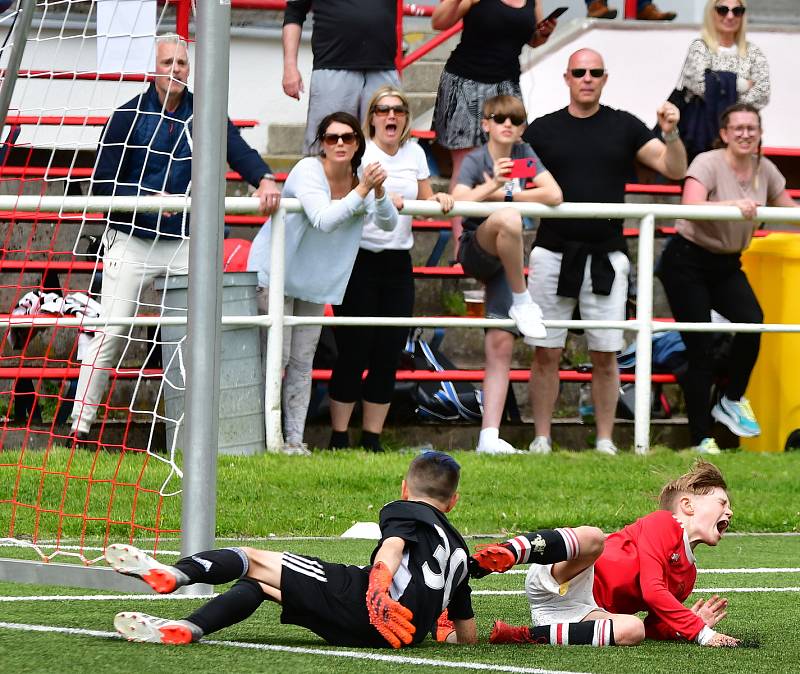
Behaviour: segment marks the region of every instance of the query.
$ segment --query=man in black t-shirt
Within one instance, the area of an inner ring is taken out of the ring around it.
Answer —
[[[304,143],[304,153],[310,152],[318,125],[327,114],[337,111],[347,111],[363,121],[366,115],[366,107],[374,92],[381,86],[387,85],[400,89],[400,81],[395,65],[397,47],[396,26],[398,4],[396,0],[289,0],[285,10],[282,36],[284,57],[283,88],[287,95],[299,100],[305,86],[297,65],[297,57],[303,23],[309,11],[313,13],[312,41],[313,63],[309,94],[307,124]]]
[[[635,160],[674,180],[683,178],[686,171],[686,153],[677,131],[679,110],[665,101],[656,112],[665,142],[656,139],[644,124],[630,113],[600,105],[600,97],[608,77],[601,54],[589,49],[580,49],[570,57],[564,78],[571,94],[568,107],[532,121],[523,135],[563,190],[564,202],[624,203],[625,184],[634,178]],[[529,289],[545,320],[569,320],[577,305],[584,320],[624,320],[629,266],[621,219],[545,219],[541,222],[529,261]],[[619,390],[619,377],[615,354],[623,345],[622,330],[585,330],[593,369],[592,389],[597,429],[597,450],[607,455],[618,453],[611,439]],[[550,427],[559,385],[558,368],[567,333],[566,329],[548,328],[546,338],[525,341],[535,347],[530,390],[536,434],[529,451],[542,454],[551,452]]]
[[[395,647],[419,643],[434,629],[441,613],[448,608],[458,644],[477,642],[468,571],[468,547],[446,516],[458,500],[459,464],[447,454],[431,451],[415,457],[401,486],[401,499],[383,506],[380,515],[381,538],[367,567],[331,563],[312,557],[246,548],[227,548],[198,553],[167,566],[131,545],[113,544],[106,549],[105,559],[117,572],[141,578],[158,593],[170,593],[182,586],[197,583],[218,584],[237,581],[231,588],[202,606],[184,620],[168,620],[140,613],[122,612],[115,617],[114,628],[130,641],[184,645],[247,618],[267,599],[282,605],[281,622],[306,627],[333,645],[365,647]]]

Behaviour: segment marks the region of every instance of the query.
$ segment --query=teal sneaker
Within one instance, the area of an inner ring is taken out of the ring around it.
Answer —
[[[742,437],[756,437],[762,432],[756,419],[749,401],[744,397],[737,401],[732,401],[723,396],[712,410],[712,417],[726,426],[736,435]]]
[[[722,453],[714,438],[710,437],[706,437],[699,443],[695,449],[699,454],[710,455],[718,455]]]

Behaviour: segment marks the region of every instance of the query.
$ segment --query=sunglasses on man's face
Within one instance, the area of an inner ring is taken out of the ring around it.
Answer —
[[[486,119],[492,120],[498,124],[504,124],[507,119],[511,121],[512,125],[517,126],[521,125],[526,122],[525,117],[513,114],[494,113],[487,115]]]
[[[593,68],[589,69],[585,68],[574,68],[570,70],[571,76],[575,78],[583,78],[588,71],[592,78],[600,78],[604,76],[605,72],[604,68]]]
[[[746,10],[745,6],[730,7],[722,5],[715,6],[716,13],[721,17],[726,17],[730,12],[737,18],[741,18],[745,14]]]
[[[376,116],[387,116],[391,111],[397,116],[407,115],[408,109],[403,105],[389,105],[380,104],[373,106],[372,111]]]
[[[350,145],[356,142],[357,138],[356,134],[352,132],[342,133],[344,134],[326,133],[322,136],[322,141],[325,145],[332,146],[337,145],[340,141],[345,145]]]

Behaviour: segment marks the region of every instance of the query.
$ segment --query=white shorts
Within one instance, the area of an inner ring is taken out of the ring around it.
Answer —
[[[592,611],[600,609],[593,597],[594,566],[590,566],[568,582],[559,585],[552,575],[552,565],[544,565],[532,564],[526,577],[525,588],[530,607],[532,624],[536,626],[558,623],[581,622]]]
[[[570,320],[577,304],[580,308],[581,319],[590,320],[624,320],[630,264],[628,257],[622,251],[613,251],[607,254],[616,274],[609,296],[593,294],[590,268],[591,256],[587,257],[582,284],[577,299],[557,295],[558,280],[561,267],[562,253],[554,252],[542,247],[534,247],[530,254],[529,263],[528,289],[533,299],[541,309],[545,320]],[[624,348],[623,330],[585,329],[589,351],[615,352]],[[524,340],[530,345],[551,348],[563,348],[566,342],[567,328],[547,328],[547,335],[544,339]]]

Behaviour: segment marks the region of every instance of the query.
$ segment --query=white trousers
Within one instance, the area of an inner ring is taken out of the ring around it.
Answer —
[[[101,293],[102,317],[106,319],[135,316],[143,307],[140,300],[142,291],[156,276],[188,274],[189,239],[145,239],[108,228],[103,237],[104,247],[102,289]],[[132,326],[108,325],[96,332],[82,361],[72,416],[72,429],[82,433],[88,432],[98,413],[98,406],[106,390],[110,371],[119,366],[124,353],[122,349],[131,343]],[[164,313],[163,301],[143,308],[145,313]]]

